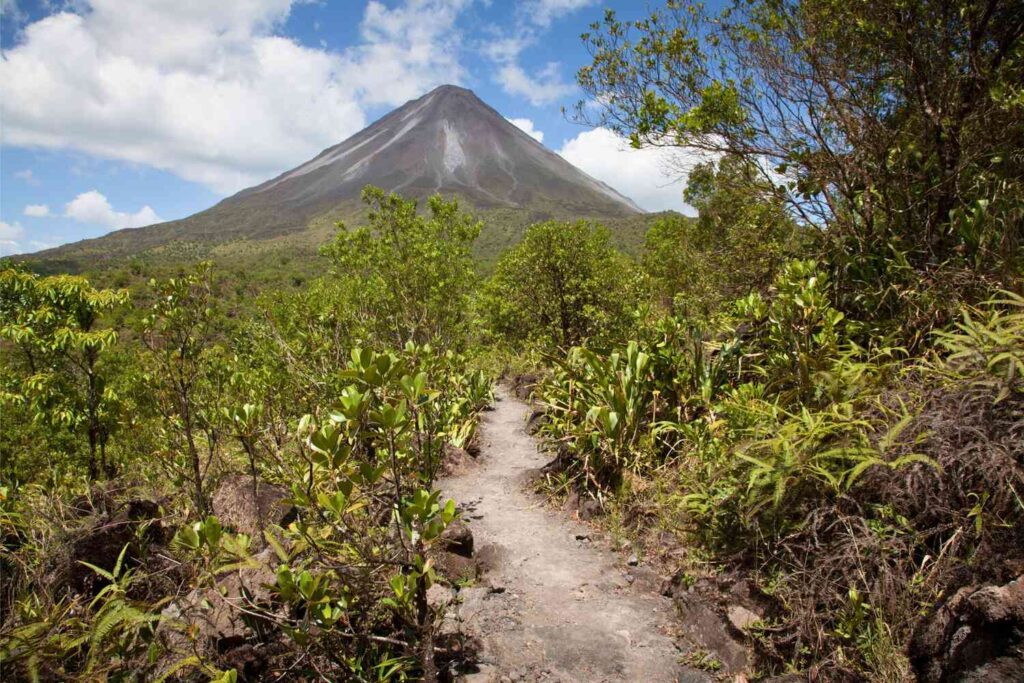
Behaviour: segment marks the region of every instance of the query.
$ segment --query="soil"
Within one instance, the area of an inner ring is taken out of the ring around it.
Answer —
[[[677,645],[671,600],[654,592],[645,582],[632,581],[625,559],[599,542],[590,540],[594,530],[545,505],[542,499],[528,491],[529,480],[548,459],[525,429],[531,409],[500,387],[494,411],[485,413],[481,428],[481,453],[475,466],[440,483],[444,494],[458,501],[486,572],[481,584],[461,588],[457,611],[462,630],[480,642],[476,672],[467,675],[466,681],[712,681],[707,673],[680,664],[685,654]]]

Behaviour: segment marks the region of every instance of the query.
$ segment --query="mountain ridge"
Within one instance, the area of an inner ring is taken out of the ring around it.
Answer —
[[[360,193],[369,184],[419,200],[436,193],[457,197],[476,211],[522,212],[522,224],[513,230],[520,233],[530,221],[547,218],[628,219],[646,214],[633,201],[579,169],[511,123],[469,90],[455,85],[443,85],[395,109],[344,141],[325,149],[311,159],[264,182],[241,191],[200,212],[184,218],[148,226],[120,230],[30,255],[32,259],[76,261],[82,259],[105,260],[133,256],[176,243],[215,245],[241,240],[259,242],[296,238],[322,239],[330,234],[323,226],[337,220],[354,220],[361,215]]]

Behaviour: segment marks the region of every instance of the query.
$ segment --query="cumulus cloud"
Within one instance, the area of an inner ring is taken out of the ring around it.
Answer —
[[[549,104],[575,92],[575,86],[562,80],[560,72],[560,65],[556,62],[550,62],[533,76],[529,75],[524,69],[514,63],[506,64],[497,71],[496,79],[507,93],[525,98],[533,105]]]
[[[555,62],[549,63],[531,75],[518,63],[521,53],[536,42],[553,21],[588,5],[594,4],[597,0],[529,0],[518,5],[515,26],[509,31],[495,29],[496,36],[482,46],[482,52],[497,66],[492,78],[509,94],[523,97],[536,106],[552,103],[576,91],[575,85],[564,80],[560,73],[560,65]]]
[[[562,16],[568,14],[584,7],[596,4],[597,0],[535,0],[524,4],[524,10],[528,15],[533,23],[545,27]]]
[[[543,143],[544,135],[542,131],[536,129],[533,121],[527,118],[509,118],[508,121],[524,132],[532,137],[539,142]]]
[[[377,104],[397,105],[437,84],[461,79],[453,22],[469,0],[409,0],[393,8],[375,0],[366,7],[358,44],[341,53],[310,47],[276,34],[296,0],[219,0],[215,2],[170,3],[163,0],[85,0],[67,5],[82,12],[62,11],[26,25],[17,44],[5,51],[0,70],[5,93],[0,104],[6,144],[77,150],[107,158],[146,164],[227,193],[255,183],[296,164],[361,129],[366,123],[365,107]]]
[[[470,4],[470,0],[408,0],[403,4],[390,8],[382,2],[372,1],[367,5],[360,27],[361,44],[349,49],[342,58],[342,68],[346,81],[360,93],[362,102],[372,105],[379,104],[396,106],[419,96],[432,87],[444,83],[460,84],[466,75],[459,61],[459,49],[462,39],[456,27],[456,21],[460,13]]]
[[[0,256],[6,256],[22,252],[20,240],[24,237],[25,233],[23,228],[18,222],[10,223],[0,220]]]
[[[131,213],[115,211],[107,198],[95,189],[81,194],[66,205],[64,215],[76,221],[88,224],[97,225],[113,229],[117,229],[146,226],[163,221],[148,204],[135,213]]]
[[[50,211],[48,205],[42,204],[30,204],[25,206],[23,212],[25,216],[34,217],[46,217],[50,215]]]
[[[642,208],[648,211],[674,210],[693,215],[695,211],[682,200],[686,181],[686,175],[693,166],[707,158],[703,153],[675,148],[632,148],[627,141],[605,127],[585,131],[566,142],[558,152],[563,158],[632,199]]]
[[[0,221],[0,240],[16,240],[22,238],[24,235],[24,230],[18,222],[8,223],[4,221]]]

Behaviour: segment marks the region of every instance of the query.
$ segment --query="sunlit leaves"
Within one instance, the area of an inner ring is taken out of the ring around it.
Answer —
[[[608,232],[604,228],[583,222],[561,223],[551,221],[530,226],[520,244],[506,253],[499,262],[494,275],[484,286],[480,306],[491,330],[505,341],[517,345],[531,341],[547,351],[560,348],[564,351],[587,338],[615,336],[629,325],[636,301],[646,295],[644,277],[627,259],[610,245]]]
[[[3,314],[0,339],[12,343],[11,354],[7,367],[15,370],[14,383],[5,394],[8,399],[28,408],[33,422],[67,430],[87,443],[89,475],[96,478],[102,469],[107,475],[113,471],[113,465],[106,457],[105,444],[117,427],[121,405],[118,394],[108,384],[107,357],[118,341],[118,333],[111,327],[100,327],[100,320],[128,302],[128,292],[96,289],[84,277],[67,275],[41,277],[13,268],[0,269],[0,310]]]
[[[344,287],[359,293],[351,298],[361,324],[371,338],[398,348],[410,341],[420,344],[431,342],[445,346],[461,346],[465,341],[469,294],[475,280],[469,249],[479,233],[481,226],[453,202],[435,196],[428,201],[429,215],[418,215],[416,203],[368,186],[363,193],[363,200],[370,208],[368,225],[350,231],[342,226],[333,242],[323,247],[322,252],[334,262],[336,276]]]

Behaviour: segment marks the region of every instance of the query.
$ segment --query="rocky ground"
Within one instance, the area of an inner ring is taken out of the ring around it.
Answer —
[[[481,435],[481,452],[476,462],[440,483],[445,494],[460,502],[482,572],[477,581],[463,581],[460,589],[435,589],[434,601],[448,604],[447,628],[459,628],[479,643],[475,668],[466,681],[712,681],[707,672],[681,664],[692,656],[693,647],[680,637],[672,599],[659,594],[659,578],[636,564],[637,560],[609,549],[587,526],[545,506],[543,500],[529,492],[528,481],[548,459],[525,429],[529,408],[502,388],[494,410],[485,414]]]

